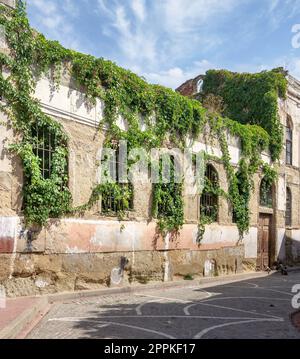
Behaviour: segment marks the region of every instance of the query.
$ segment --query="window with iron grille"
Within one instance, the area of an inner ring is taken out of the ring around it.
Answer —
[[[41,174],[44,179],[49,179],[51,175],[51,164],[56,145],[56,139],[54,134],[49,131],[46,127],[39,127],[37,126],[32,128],[32,135],[34,139],[33,148],[34,153],[39,159]]]
[[[127,210],[134,210],[134,192],[133,187],[131,183],[119,183],[120,179],[120,173],[119,168],[120,164],[119,147],[118,145],[115,145],[115,156],[111,156],[109,165],[110,169],[110,173],[115,174],[115,178],[118,189],[118,195],[116,192],[116,187],[113,186],[104,193],[102,194],[101,207],[102,213],[115,215],[119,212]]]
[[[162,200],[158,204],[157,213],[158,217],[163,216],[167,217],[172,216],[173,212],[173,207],[179,205],[175,202],[179,195],[180,197],[182,193],[182,187],[180,183],[175,183],[175,157],[171,155],[169,158],[170,175],[169,182],[160,184],[161,196]],[[160,157],[159,162],[160,169],[159,170],[160,180],[163,180],[166,174],[163,170],[163,161]],[[169,193],[174,194],[174,197],[170,200]]]
[[[287,187],[286,190],[286,205],[285,222],[286,226],[291,226],[292,224],[292,196],[290,188]]]
[[[238,205],[239,203],[239,207],[236,211],[233,207],[232,210],[232,223],[236,223],[242,219],[238,217],[240,216],[244,216],[243,210],[242,209],[243,207],[247,208],[249,205],[250,198],[251,194],[251,186],[248,181],[246,181],[244,177],[248,175],[241,171],[236,174],[239,198]]]
[[[204,216],[209,218],[216,223],[218,219],[218,194],[216,193],[219,187],[218,182],[218,176],[217,172],[213,166],[209,164],[206,168],[205,175],[205,184],[204,189],[201,196],[200,205],[200,216]]]
[[[273,208],[273,185],[268,182],[264,177],[261,182],[260,189],[260,206],[264,207]]]
[[[234,206],[231,207],[232,211],[232,223],[236,224],[238,222],[238,218],[236,210],[232,207]],[[238,183],[238,187],[239,195],[241,196],[242,193],[240,183],[239,176],[240,174],[237,175]]]
[[[290,116],[289,115],[287,119],[286,134],[286,164],[291,165],[292,165],[292,158],[293,154],[292,150],[293,142],[293,136],[292,125]]]

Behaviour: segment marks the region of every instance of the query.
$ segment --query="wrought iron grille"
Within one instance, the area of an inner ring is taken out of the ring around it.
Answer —
[[[265,178],[263,178],[261,182],[260,189],[260,206],[264,207],[273,208],[273,185],[267,182]]]
[[[127,210],[134,210],[134,189],[132,183],[119,183],[120,178],[119,167],[120,163],[119,158],[119,148],[117,144],[115,156],[111,156],[109,165],[111,173],[115,173],[115,177],[116,183],[118,183],[121,190],[121,196],[115,197],[115,191],[113,187],[109,190],[102,194],[101,207],[102,213],[115,215],[120,212]],[[125,202],[124,198],[126,193],[129,194],[129,198]],[[128,201],[128,203],[124,204]]]
[[[40,128],[35,126],[32,130],[33,139],[34,138],[36,143],[33,143],[33,150],[35,154],[39,159],[41,173],[44,179],[50,178],[51,174],[51,165],[53,156],[55,149],[55,145],[56,141],[55,137],[48,129],[44,127]]]
[[[203,192],[201,196],[200,205],[200,215],[210,218],[212,221],[216,222],[218,219],[218,195],[216,192],[218,188],[218,176],[217,172],[213,166],[209,164],[206,168],[205,175],[205,186]]]
[[[291,165],[292,165],[293,149],[292,151],[293,143],[293,138],[292,140],[293,134],[292,127],[290,119],[288,117],[287,121],[286,134],[286,164]]]
[[[286,190],[286,207],[285,218],[285,222],[286,226],[291,226],[292,224],[292,196],[290,188],[287,187]]]

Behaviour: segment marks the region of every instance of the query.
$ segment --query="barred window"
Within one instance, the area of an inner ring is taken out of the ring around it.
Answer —
[[[268,182],[264,177],[261,182],[260,189],[260,206],[264,207],[273,208],[273,185]]]
[[[169,156],[170,174],[169,172],[170,178],[169,183],[165,183],[159,184],[160,188],[160,193],[161,199],[158,204],[157,211],[158,217],[163,216],[172,216],[173,212],[173,207],[179,206],[176,202],[177,198],[182,195],[182,185],[179,183],[175,183],[175,162],[176,160],[174,156]],[[164,176],[163,165],[163,161],[161,157],[159,160],[159,171],[160,179],[163,180]],[[173,198],[170,198],[169,195],[170,191],[174,194]],[[155,183],[153,186],[155,187]]]
[[[293,143],[293,139],[292,122],[290,116],[287,117],[286,134],[286,164],[291,165],[292,165],[292,159],[293,153],[292,149]]]
[[[243,215],[242,210],[243,206],[247,208],[249,206],[250,194],[250,189],[251,185],[245,179],[245,175],[244,173],[239,171],[236,175],[239,198],[239,205],[240,209],[235,210],[232,205],[232,223],[237,223],[239,219],[240,220],[239,216]],[[239,211],[240,213],[237,212]]]
[[[286,226],[291,226],[292,224],[292,196],[290,188],[287,187],[286,190],[286,205],[285,222]]]
[[[216,192],[219,186],[218,174],[214,167],[209,163],[206,168],[205,175],[205,184],[204,189],[201,196],[200,205],[200,215],[210,218],[212,221],[216,222],[218,219],[218,195]]]
[[[110,157],[110,165],[109,163],[111,173],[115,173],[115,177],[117,186],[112,186],[106,192],[102,194],[102,198],[101,205],[102,213],[115,215],[119,212],[127,210],[134,210],[134,191],[133,187],[131,183],[119,183],[120,177],[119,167],[120,163],[119,149],[119,145],[115,143],[114,147],[115,151],[115,156]]]
[[[41,174],[44,179],[49,179],[51,175],[51,166],[53,155],[55,151],[56,143],[56,139],[54,134],[49,131],[46,127],[39,127],[37,126],[32,128],[32,135],[34,139],[33,148],[34,153],[39,159]]]

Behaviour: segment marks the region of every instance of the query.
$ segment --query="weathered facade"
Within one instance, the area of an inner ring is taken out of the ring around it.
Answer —
[[[252,212],[255,206],[258,206],[253,220],[257,222],[258,234],[266,229],[265,224],[271,229],[269,233],[271,241],[269,249],[269,254],[272,260],[279,259],[289,264],[298,263],[300,259],[299,225],[300,221],[299,200],[299,171],[300,167],[299,146],[300,100],[300,82],[296,79],[289,75],[288,82],[287,98],[284,100],[278,98],[278,112],[280,117],[280,121],[284,129],[284,147],[280,157],[279,176],[277,182],[274,186],[272,195],[274,200],[272,209],[260,206],[260,194],[258,189],[253,193]],[[196,98],[201,91],[204,76],[200,75],[195,78],[187,81],[176,90],[183,95]]]
[[[83,215],[51,220],[38,234],[25,228],[22,211],[23,170],[20,159],[8,149],[16,135],[8,118],[0,111],[0,283],[6,287],[8,295],[26,295],[68,290],[92,289],[111,284],[111,276],[116,268],[124,267],[124,275],[120,283],[136,281],[143,282],[154,280],[171,280],[189,275],[199,276],[228,274],[256,268],[258,263],[266,266],[278,259],[292,264],[300,260],[300,210],[299,206],[300,176],[299,130],[300,116],[300,82],[290,77],[287,101],[278,101],[280,117],[283,125],[291,129],[292,156],[290,165],[286,165],[286,150],[282,154],[279,179],[274,186],[273,208],[260,207],[260,183],[263,175],[257,173],[254,180],[255,186],[250,202],[251,222],[249,232],[241,241],[237,227],[233,222],[231,209],[225,198],[219,197],[219,209],[215,224],[208,225],[200,245],[197,241],[200,196],[188,194],[184,197],[184,208],[185,224],[176,237],[168,236],[163,238],[158,234],[156,221],[151,218],[151,207],[152,185],[150,179],[134,185],[133,208],[121,222],[115,217],[104,215],[101,210],[101,201]],[[84,94],[76,86],[68,73],[64,72],[59,88],[55,87],[47,76],[38,80],[35,96],[40,101],[43,111],[61,124],[68,135],[69,156],[68,161],[69,186],[74,206],[84,205],[89,199],[93,188],[98,181],[99,166],[105,133],[99,131],[99,123],[103,117],[104,105],[99,99],[93,107],[86,102]],[[220,153],[218,141],[206,141],[205,136],[201,136],[193,145],[193,153],[203,150],[217,157]],[[211,163],[218,175],[219,187],[227,192],[228,186],[225,169],[221,163]],[[232,163],[237,164],[240,157],[240,143],[238,138],[229,138],[229,147]],[[184,95],[195,95],[199,77],[185,84]],[[291,217],[287,222],[287,188],[291,207]],[[259,245],[263,236],[268,244],[264,252]],[[5,41],[1,41],[0,53],[8,51]],[[270,162],[268,153],[262,153],[263,161]],[[126,129],[126,121],[120,118],[119,126]],[[13,1],[0,1],[12,6]]]

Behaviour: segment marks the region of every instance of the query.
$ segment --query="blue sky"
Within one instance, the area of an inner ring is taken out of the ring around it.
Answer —
[[[157,83],[175,88],[185,81],[211,68],[224,68],[234,71],[253,72],[284,65],[294,76],[300,78],[300,48],[292,47],[292,38],[298,33],[292,33],[292,27],[300,23],[300,0],[27,0],[29,18],[32,26],[44,34],[50,39],[58,40],[65,46],[76,50],[112,60],[122,67],[128,68],[143,76],[151,83]]]

